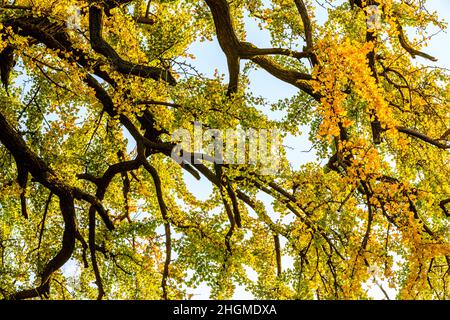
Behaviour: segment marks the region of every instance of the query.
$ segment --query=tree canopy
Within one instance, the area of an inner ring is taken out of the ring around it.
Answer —
[[[3,86],[0,93],[0,292],[4,299],[181,299],[190,297],[191,289],[206,282],[214,299],[230,299],[239,284],[259,299],[367,299],[369,285],[374,283],[396,289],[398,299],[449,299],[450,273],[450,92],[449,71],[430,62],[437,60],[425,50],[433,32],[447,27],[435,11],[428,10],[426,0],[353,0],[347,1],[263,0],[3,0],[0,6],[0,69]],[[297,136],[305,126],[318,159],[296,168],[289,164],[284,147],[279,147],[280,167],[276,174],[260,174],[260,164],[234,164],[190,161],[174,162],[172,133],[181,128],[192,131],[196,122],[213,129],[267,129]],[[298,89],[292,97],[273,104],[251,91],[249,72],[257,68],[276,78],[282,86]],[[191,44],[216,40],[224,54],[213,61],[201,61],[213,70],[220,59],[226,59],[228,75],[207,76],[198,72],[192,64]],[[257,47],[246,29],[247,18],[258,22],[261,34],[269,34],[272,47]],[[208,181],[214,188],[205,200],[194,196],[191,180]],[[270,119],[269,110],[277,110],[284,114],[283,119]],[[271,197],[271,206],[261,200],[261,193]]]

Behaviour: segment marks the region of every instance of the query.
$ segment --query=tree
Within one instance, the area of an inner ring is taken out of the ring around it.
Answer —
[[[283,299],[367,299],[367,284],[374,281],[388,285],[398,291],[397,298],[448,299],[450,280],[450,188],[449,151],[450,146],[449,77],[447,70],[428,63],[437,59],[422,51],[429,38],[427,27],[444,29],[446,24],[426,8],[424,0],[329,1],[326,21],[319,24],[314,15],[317,3],[307,0],[238,1],[214,0],[88,0],[20,0],[2,2],[0,14],[0,67],[2,84],[0,115],[0,291],[5,299],[50,298],[105,298],[158,299],[187,298],[188,289],[204,281],[211,287],[211,298],[231,298],[237,283],[242,284],[258,298]],[[171,158],[175,143],[169,136],[180,127],[192,132],[196,121],[209,128],[280,129],[283,133],[299,134],[299,126],[308,126],[318,159],[299,168],[291,168],[281,148],[281,169],[274,175],[261,175],[259,165],[193,162],[194,154],[184,145],[183,154],[189,157],[179,164]],[[248,70],[259,67],[288,86],[298,87],[298,94],[273,106],[286,113],[285,119],[273,121],[260,109],[271,107],[249,89]],[[189,45],[216,37],[227,60],[229,79],[200,75],[189,63]],[[261,32],[269,32],[273,48],[260,48],[247,41],[244,20],[248,16],[260,22]],[[198,200],[191,192],[185,176],[212,183],[213,191],[207,200]],[[261,192],[271,196],[273,209],[261,202]],[[249,279],[246,266],[258,273],[256,282]],[[282,265],[283,257],[291,257],[292,265]],[[413,30],[419,35],[411,41]]]

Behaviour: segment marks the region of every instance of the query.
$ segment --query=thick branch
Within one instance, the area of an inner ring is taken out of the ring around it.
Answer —
[[[275,233],[274,238],[274,242],[276,259],[277,271],[277,276],[280,277],[281,277],[282,273],[281,255],[281,251],[279,235]]]
[[[230,77],[228,91],[228,95],[237,92],[239,80],[240,59],[250,59],[255,63],[259,64],[261,58],[264,65],[260,65],[265,69],[272,70],[271,74],[282,80],[295,85],[303,90],[303,86],[300,87],[295,84],[296,80],[305,79],[311,79],[310,75],[295,71],[289,71],[279,66],[269,59],[260,56],[265,55],[278,54],[292,56],[298,58],[304,58],[312,56],[309,51],[303,52],[296,52],[291,50],[278,48],[270,48],[260,49],[250,43],[240,41],[237,36],[234,29],[231,17],[230,7],[226,0],[205,0],[211,11],[216,29],[216,34],[220,45],[227,58],[228,66]],[[291,81],[286,81],[281,77],[274,74],[290,73],[288,77]],[[297,78],[294,80],[291,79],[293,77]]]
[[[258,56],[251,59],[254,62],[275,77],[296,87],[307,93],[316,99],[320,99],[317,93],[315,93],[311,85],[311,84],[307,81],[313,79],[309,74],[305,74],[297,71],[287,69],[282,66],[275,63],[271,61],[267,58],[262,56]]]
[[[440,207],[443,211],[446,216],[449,217],[450,217],[450,215],[449,211],[446,207],[446,205],[450,203],[450,198],[448,199],[442,200],[439,205],[440,205]]]
[[[300,15],[303,23],[305,36],[306,46],[305,51],[310,52],[311,52],[311,56],[310,54],[312,64],[315,65],[319,62],[318,61],[317,56],[312,52],[314,44],[313,41],[313,33],[311,20],[306,6],[304,1],[302,0],[294,0],[295,4]]]
[[[171,259],[172,247],[171,232],[168,214],[167,207],[164,200],[162,189],[161,181],[158,173],[156,169],[146,161],[143,161],[144,167],[151,175],[153,179],[154,183],[159,206],[164,221],[165,235],[166,256],[164,266],[162,280],[161,284],[163,292],[163,299],[168,301],[167,282],[169,275],[169,270]]]
[[[73,198],[68,195],[59,195],[60,203],[60,207],[63,217],[65,226],[63,236],[62,247],[58,253],[45,267],[41,277],[41,284],[36,288],[22,291],[14,294],[8,297],[10,299],[19,300],[32,298],[40,296],[48,296],[49,290],[49,281],[53,273],[64,265],[69,260],[73,253],[75,246],[75,238],[76,230],[75,213],[74,202]]]
[[[442,149],[447,150],[445,149],[450,149],[450,144],[443,143],[438,139],[434,139],[416,130],[400,126],[398,126],[397,129],[398,131],[419,139],[430,144]]]

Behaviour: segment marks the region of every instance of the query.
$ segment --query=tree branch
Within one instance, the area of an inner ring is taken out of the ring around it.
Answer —
[[[172,247],[171,232],[169,219],[168,214],[167,207],[164,200],[162,189],[161,181],[159,175],[157,171],[146,159],[143,163],[144,167],[152,176],[155,187],[158,202],[164,223],[165,232],[165,236],[166,256],[164,266],[162,279],[161,284],[163,292],[163,299],[168,300],[167,282],[169,275],[169,270],[171,259]]]
[[[401,45],[411,56],[411,57],[415,58],[416,56],[420,56],[426,59],[436,62],[438,59],[428,54],[422,52],[413,48],[409,43],[408,39],[404,33],[403,29],[399,22],[397,22],[397,24],[398,38]]]

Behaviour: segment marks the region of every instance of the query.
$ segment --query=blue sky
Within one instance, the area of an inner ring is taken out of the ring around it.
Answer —
[[[254,94],[264,97],[270,104],[279,100],[291,97],[297,93],[296,88],[280,81],[262,70],[252,70],[249,76],[251,84],[250,88]],[[228,75],[225,56],[221,50],[217,41],[196,43],[190,47],[190,52],[197,57],[192,62],[200,72],[212,77],[216,68],[220,74]],[[297,137],[288,136],[283,143],[288,147],[286,151],[288,159],[294,169],[298,169],[301,164],[316,160],[314,151],[304,152],[312,147],[308,139],[308,133],[304,127],[303,134]],[[438,62],[431,64],[437,66],[450,68],[450,35],[446,32],[441,32],[433,37],[425,51],[438,58]],[[267,31],[261,31],[253,20],[246,19],[247,41],[261,47],[271,47]],[[195,195],[201,199],[207,198],[211,191],[211,185],[203,179],[200,183],[186,174],[186,181]],[[428,10],[436,10],[441,18],[450,23],[450,1],[442,0],[429,0],[427,6]],[[189,292],[194,293],[193,299],[209,299],[209,288],[202,284],[200,287]],[[245,291],[243,287],[238,287],[234,296],[235,299],[253,299],[252,295]],[[375,286],[368,292],[375,298],[385,298],[381,291]],[[268,213],[271,209],[271,199],[261,195],[260,199],[268,206]],[[317,19],[322,22],[326,17],[324,10],[318,10]],[[268,116],[278,119],[284,115],[278,112],[268,112]],[[387,290],[390,297],[395,298],[395,291]],[[417,63],[427,63],[429,62],[417,57]],[[292,262],[285,257],[284,265],[288,265]],[[249,276],[254,279],[255,274],[250,271]],[[318,0],[317,3],[323,3],[323,0]],[[267,106],[268,111],[271,106]]]

